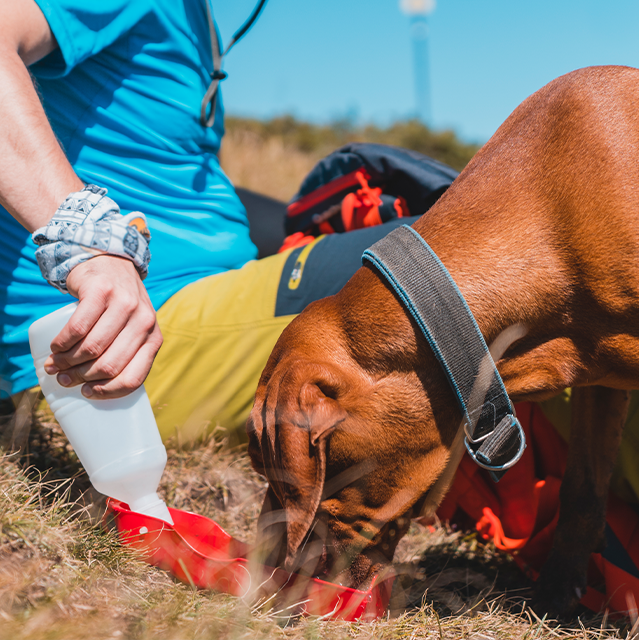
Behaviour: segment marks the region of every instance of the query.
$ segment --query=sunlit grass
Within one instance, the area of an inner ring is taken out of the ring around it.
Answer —
[[[477,542],[472,534],[452,531],[439,525],[431,530],[415,524],[400,545],[396,559],[400,573],[388,616],[373,623],[332,622],[315,619],[292,619],[251,609],[250,603],[208,591],[195,591],[139,560],[133,552],[120,545],[115,534],[99,525],[100,500],[93,494],[82,493],[86,480],[79,472],[73,481],[61,479],[57,461],[67,469],[71,468],[63,435],[47,413],[41,411],[30,438],[30,443],[49,443],[49,451],[38,453],[52,464],[51,480],[43,480],[42,472],[26,466],[26,456],[6,455],[0,459],[0,640],[62,640],[116,638],[146,639],[263,638],[273,639],[352,638],[473,638],[477,640],[493,638],[604,638],[627,637],[628,628],[595,619],[561,628],[538,619],[526,606],[527,584],[507,559]],[[169,463],[161,487],[171,506],[189,509],[216,519],[231,533],[250,542],[255,534],[255,524],[265,484],[251,469],[244,451],[228,452],[219,433],[191,451],[169,446]]]
[[[226,130],[221,152],[222,166],[234,184],[287,202],[298,189],[301,182],[317,161],[343,145],[354,142],[382,143],[414,150],[447,164],[460,172],[479,149],[479,145],[466,143],[458,139],[452,131],[432,131],[416,120],[395,123],[384,129],[373,125],[356,126],[348,122],[338,122],[331,125],[316,125],[299,121],[289,115],[266,121],[227,117]]]

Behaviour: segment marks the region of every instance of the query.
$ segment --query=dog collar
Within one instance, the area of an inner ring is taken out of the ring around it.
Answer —
[[[477,324],[464,298],[447,270],[423,238],[408,225],[397,228],[364,252],[362,262],[369,261],[391,286],[402,305],[414,318],[442,367],[462,410],[466,449],[475,462],[481,467],[488,470],[495,482],[520,459],[526,446],[524,432],[516,417],[503,383]]]

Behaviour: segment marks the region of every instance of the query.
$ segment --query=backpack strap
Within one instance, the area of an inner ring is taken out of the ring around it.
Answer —
[[[211,74],[211,82],[202,101],[201,106],[200,122],[203,127],[211,127],[214,123],[219,82],[227,77],[227,73],[222,70],[223,58],[238,41],[248,32],[259,16],[267,0],[260,0],[247,20],[233,36],[223,52],[219,41],[213,17],[210,0],[204,0],[206,5],[208,23],[210,35],[213,65],[213,70]],[[209,112],[207,117],[207,109]]]

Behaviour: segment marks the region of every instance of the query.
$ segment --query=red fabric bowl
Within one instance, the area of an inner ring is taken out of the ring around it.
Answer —
[[[382,580],[375,579],[367,591],[355,589],[249,562],[250,547],[231,537],[214,521],[202,516],[182,510],[169,509],[174,522],[173,526],[161,520],[131,511],[125,503],[109,497],[107,517],[113,519],[123,543],[140,551],[146,561],[169,572],[180,580],[194,587],[209,588],[236,596],[249,598],[251,602],[269,600],[270,605],[283,614],[304,614],[349,621],[374,619],[385,615],[394,578],[390,576]]]

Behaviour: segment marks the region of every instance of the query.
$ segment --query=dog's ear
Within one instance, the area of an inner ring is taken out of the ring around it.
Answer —
[[[300,546],[308,533],[322,498],[326,469],[326,439],[346,416],[346,412],[337,401],[324,393],[316,383],[304,382],[295,397],[285,394],[288,399],[283,406],[278,405],[272,418],[268,419],[263,439],[268,441],[270,464],[266,465],[267,477],[278,496],[286,513],[287,550],[284,566],[292,570]]]
[[[263,402],[256,397],[255,402],[246,424],[246,431],[248,438],[248,452],[251,463],[255,471],[263,476],[266,475],[262,455],[261,446],[260,446],[262,430],[262,422],[260,413]]]

